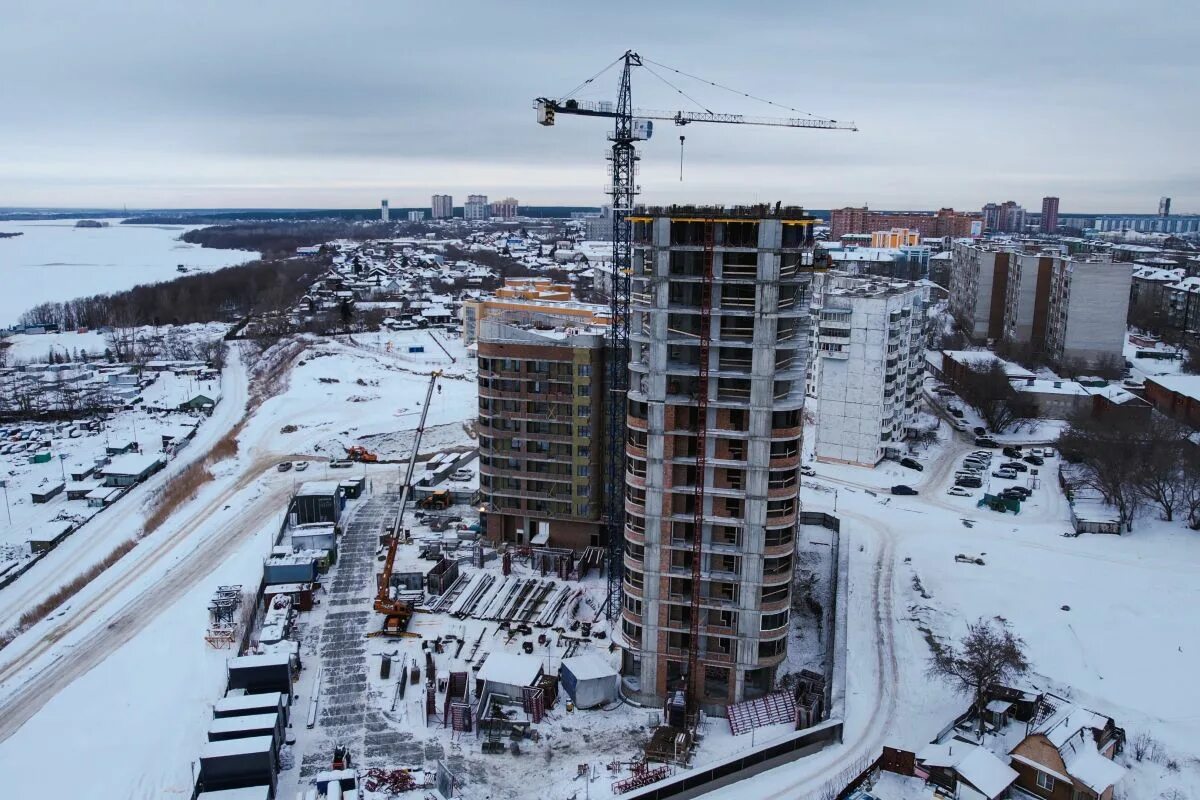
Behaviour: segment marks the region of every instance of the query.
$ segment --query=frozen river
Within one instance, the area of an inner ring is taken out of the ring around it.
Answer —
[[[75,228],[75,220],[18,222],[0,221],[0,232],[23,232],[22,236],[0,239],[0,326],[12,326],[23,312],[38,304],[127,289],[139,284],[159,282],[178,277],[177,265],[206,270],[243,263],[259,256],[252,251],[206,249],[180,241],[179,237],[191,227],[166,225],[122,225],[115,219],[105,228]]]

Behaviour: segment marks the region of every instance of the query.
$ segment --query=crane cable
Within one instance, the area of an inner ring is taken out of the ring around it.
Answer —
[[[570,98],[586,86],[590,84],[615,65],[623,60],[624,56],[621,56],[608,64],[595,74],[578,85],[566,94],[559,98],[560,103]]]
[[[649,67],[643,64],[643,68],[679,94],[686,98],[706,113],[712,115],[713,111],[679,88],[667,80]]]
[[[689,78],[703,82],[712,86],[741,96],[813,118],[822,118],[817,115],[745,92],[726,86],[652,60],[643,56],[643,61],[647,62]]]

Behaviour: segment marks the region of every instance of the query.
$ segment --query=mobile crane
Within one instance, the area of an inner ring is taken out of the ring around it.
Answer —
[[[443,374],[441,370],[436,370],[431,373],[426,396],[415,432],[412,448],[401,490],[401,498],[388,543],[383,570],[377,577],[377,592],[373,610],[386,615],[382,632],[389,635],[403,635],[412,614],[411,604],[393,597],[391,582],[397,549],[403,532],[404,517],[429,409],[438,378]]]

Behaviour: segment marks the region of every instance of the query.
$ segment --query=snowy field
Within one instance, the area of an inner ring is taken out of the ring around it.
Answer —
[[[244,263],[259,257],[257,252],[203,248],[178,240],[191,227],[162,225],[121,225],[119,220],[108,220],[109,226],[101,228],[74,228],[76,220],[51,220],[47,221],[0,222],[0,232],[22,232],[21,236],[0,239],[0,280],[6,289],[0,300],[0,326],[13,325],[22,313],[43,302],[68,300],[79,297],[128,289],[139,284],[160,282],[179,277],[177,266],[181,264],[190,269],[207,270]]]

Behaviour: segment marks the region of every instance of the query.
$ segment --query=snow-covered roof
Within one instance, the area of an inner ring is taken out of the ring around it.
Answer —
[[[196,800],[269,800],[270,794],[270,787],[265,785],[233,789],[222,790],[207,792],[201,792]]]
[[[244,710],[275,707],[280,704],[282,696],[281,692],[266,692],[268,693],[227,696],[218,700],[214,707],[215,711],[219,713]]]
[[[335,480],[329,480],[327,481],[307,481],[301,484],[296,493],[296,497],[329,496],[333,496],[337,494],[339,489],[339,482]]]
[[[291,665],[291,656],[287,653],[269,653],[257,655],[249,655],[231,658],[229,662],[229,669],[245,669],[250,668]]]
[[[100,470],[100,475],[138,475],[158,465],[163,460],[159,455],[128,453],[114,456],[109,464]]]
[[[485,661],[479,672],[479,678],[488,681],[513,686],[532,686],[542,671],[542,660],[537,656],[509,653],[492,653]]]
[[[1081,730],[1059,749],[1069,774],[1078,781],[1084,784],[1099,796],[1124,777],[1125,769],[1099,753],[1094,739],[1089,730]]]
[[[1171,392],[1183,395],[1192,399],[1200,400],[1200,375],[1163,375],[1146,378],[1147,382],[1152,382]]]
[[[585,680],[602,679],[618,675],[618,670],[606,661],[591,652],[580,655],[562,659],[561,667],[569,671],[576,679],[581,681]]]
[[[978,749],[977,745],[967,742],[955,739],[942,743],[932,743],[925,746],[916,753],[917,760],[930,767],[946,768],[954,766],[974,750]]]
[[[978,747],[960,760],[955,767],[957,774],[963,779],[984,793],[991,800],[1001,795],[1018,778],[1018,773],[986,748]]]
[[[273,746],[273,736],[261,736],[209,742],[204,745],[200,755],[201,759],[222,757],[251,754],[270,753]]]
[[[223,717],[212,720],[209,726],[209,733],[224,733],[261,730],[275,727],[278,721],[278,712],[273,713]]]

